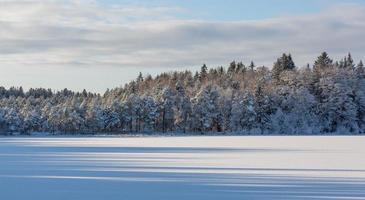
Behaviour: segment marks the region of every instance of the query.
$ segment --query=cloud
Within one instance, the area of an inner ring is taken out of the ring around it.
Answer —
[[[339,5],[317,14],[298,16],[290,16],[278,18],[252,21],[219,22],[179,19],[174,13],[183,11],[179,8],[158,7],[108,6],[99,4],[93,1],[42,1],[38,0],[20,1],[0,1],[0,67],[23,66],[30,68],[34,66],[78,68],[82,67],[97,67],[101,68],[114,67],[166,67],[195,66],[205,63],[216,65],[225,64],[234,59],[248,62],[253,59],[259,64],[271,66],[273,61],[284,52],[291,52],[299,65],[303,65],[312,60],[322,51],[327,50],[333,57],[337,58],[351,51],[356,58],[364,58],[365,50],[364,36],[365,32],[365,8],[357,5]]]

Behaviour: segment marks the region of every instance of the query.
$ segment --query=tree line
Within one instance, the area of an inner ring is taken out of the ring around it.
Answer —
[[[191,133],[206,133],[269,134],[326,134],[330,133],[345,134],[363,134],[365,130],[365,71],[362,61],[355,65],[350,53],[339,61],[333,61],[325,51],[315,61],[313,65],[308,65],[300,68],[296,66],[290,54],[284,54],[278,58],[271,69],[264,66],[256,66],[253,61],[248,65],[234,61],[226,67],[209,68],[204,64],[198,72],[184,71],[177,71],[166,73],[162,73],[154,77],[150,75],[144,76],[140,73],[136,80],[130,82],[121,87],[108,90],[102,95],[85,91],[79,92],[74,92],[67,89],[55,92],[50,89],[38,88],[24,92],[22,88],[12,87],[8,89],[0,86],[0,133],[7,134],[15,133],[28,134],[35,132],[48,132],[56,134],[139,133],[168,132]]]

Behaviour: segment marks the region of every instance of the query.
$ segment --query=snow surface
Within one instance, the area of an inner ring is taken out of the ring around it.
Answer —
[[[263,137],[257,136],[229,137],[162,137],[128,138],[46,137],[12,138],[6,137],[0,138],[0,199],[12,199],[57,200],[74,199],[81,200],[108,199],[128,200],[141,199],[174,200],[190,199],[208,200],[240,199],[365,199],[365,137],[345,136],[281,136]]]

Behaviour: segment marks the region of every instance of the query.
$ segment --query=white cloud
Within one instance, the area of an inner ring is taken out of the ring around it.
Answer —
[[[318,14],[252,21],[226,22],[214,22],[187,20],[182,20],[174,17],[174,12],[180,12],[180,8],[111,6],[100,5],[92,1],[42,1],[38,0],[20,1],[0,1],[0,69],[15,67],[28,70],[35,66],[40,67],[69,69],[91,67],[100,69],[111,68],[138,67],[142,69],[153,67],[166,68],[188,66],[197,66],[203,63],[215,65],[225,64],[234,59],[247,61],[254,60],[259,64],[271,65],[275,58],[284,52],[291,52],[299,65],[312,61],[322,50],[327,50],[333,57],[337,58],[351,51],[356,59],[364,58],[365,50],[364,36],[365,32],[365,8],[357,5],[339,5]]]

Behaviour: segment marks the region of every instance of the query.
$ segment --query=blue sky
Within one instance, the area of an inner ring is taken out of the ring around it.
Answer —
[[[270,68],[277,57],[284,53],[291,53],[298,67],[311,63],[323,51],[327,51],[332,58],[338,61],[350,51],[356,61],[365,60],[365,45],[363,41],[365,36],[365,0],[251,0],[29,0],[0,0],[0,70],[2,74],[0,86],[22,86],[26,89],[33,87],[45,87],[57,90],[65,88],[76,90],[86,90],[103,93],[108,88],[117,87],[136,78],[139,72],[155,75],[162,72],[176,70],[198,70],[203,63],[211,67],[224,66],[234,60],[248,64],[253,60],[258,65],[264,65]]]
[[[129,5],[153,7],[159,6],[166,7],[176,7],[181,8],[186,12],[176,13],[176,16],[186,19],[212,20],[215,21],[230,21],[251,20],[264,19],[276,17],[292,15],[316,13],[334,5],[343,4],[350,4],[365,5],[365,0],[99,0],[98,3],[106,5]]]

